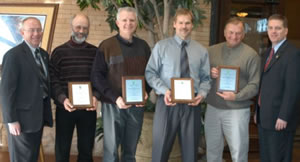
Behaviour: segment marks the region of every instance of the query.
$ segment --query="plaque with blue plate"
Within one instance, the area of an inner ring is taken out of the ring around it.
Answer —
[[[145,81],[144,76],[123,76],[122,79],[122,96],[125,101],[126,104],[129,105],[143,105],[146,103],[145,96]]]
[[[231,92],[237,93],[239,88],[239,77],[240,69],[239,67],[229,66],[219,66],[218,68],[219,72],[219,76],[217,79],[217,83],[218,87],[217,91],[220,92],[228,91]]]

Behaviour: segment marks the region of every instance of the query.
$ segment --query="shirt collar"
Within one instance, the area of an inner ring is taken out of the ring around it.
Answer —
[[[274,53],[276,53],[280,46],[285,42],[286,38],[282,40],[273,47],[274,49]]]
[[[32,47],[26,40],[24,40],[25,42],[28,46],[33,54],[34,54],[34,53],[37,48]],[[38,46],[38,48],[39,48],[39,47]]]
[[[119,33],[118,32],[117,36],[116,36],[119,41],[123,44],[128,45],[126,46],[131,46],[134,42],[134,38],[132,35],[132,42],[129,41],[121,37]]]
[[[189,37],[187,40],[183,40],[175,34],[174,37],[175,41],[177,42],[180,47],[183,41],[186,41],[187,45],[188,46],[191,41],[191,40]]]

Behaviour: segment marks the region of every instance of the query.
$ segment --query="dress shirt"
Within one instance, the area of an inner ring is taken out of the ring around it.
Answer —
[[[182,39],[175,35],[176,36],[159,41],[155,46],[153,50],[150,58],[146,67],[145,76],[148,83],[155,91],[158,94],[164,95],[167,90],[171,88],[171,78],[173,77],[180,78],[180,56]],[[188,42],[186,48],[188,59],[190,72],[190,76],[194,81],[194,86],[195,92],[206,98],[208,92],[210,89],[210,71],[209,58],[208,53],[205,47],[195,41],[189,39],[184,41]]]
[[[274,53],[275,55],[281,45],[285,42],[286,38],[282,40],[272,48],[274,48]]]

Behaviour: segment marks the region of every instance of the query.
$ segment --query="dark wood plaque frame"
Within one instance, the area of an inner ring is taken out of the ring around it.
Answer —
[[[92,101],[93,103],[92,97],[92,93],[91,82],[68,82],[68,87],[69,99],[72,104],[73,104],[74,108],[79,109],[84,109],[93,107]],[[73,94],[72,96],[73,92],[72,94],[73,90],[72,87],[75,83],[76,84],[88,85],[89,92],[89,96],[90,104],[84,105],[74,105],[73,100]]]
[[[177,103],[190,103],[194,102],[195,95],[194,90],[194,82],[192,78],[171,78],[171,96],[172,102]],[[191,82],[191,94],[192,98],[190,99],[176,99],[175,96],[175,81],[178,80],[187,80]]]
[[[223,92],[225,91],[237,93],[239,90],[239,81],[240,69],[239,67],[231,66],[218,66],[219,73],[219,77],[217,79],[217,91],[219,92]],[[220,81],[221,75],[220,77],[221,73],[221,69],[228,69],[235,70],[236,72],[236,81],[235,90],[228,90],[220,89]]]
[[[146,104],[145,95],[145,80],[144,76],[122,76],[122,96],[125,102],[125,104],[130,105],[142,105]],[[126,88],[126,80],[141,80],[142,82],[142,94],[143,96],[142,95],[143,100],[140,102],[131,102],[127,101]]]

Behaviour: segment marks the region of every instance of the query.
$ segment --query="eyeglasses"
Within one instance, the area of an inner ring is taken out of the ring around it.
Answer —
[[[43,32],[43,30],[39,28],[35,29],[31,28],[33,29],[25,29],[27,30],[23,29],[23,31],[26,31],[32,33],[36,32],[39,33]]]
[[[83,29],[85,31],[89,30],[88,29],[88,27],[87,26],[83,26],[77,25],[79,26],[73,26],[76,30],[80,30]]]

